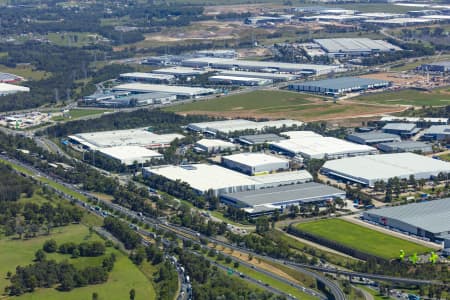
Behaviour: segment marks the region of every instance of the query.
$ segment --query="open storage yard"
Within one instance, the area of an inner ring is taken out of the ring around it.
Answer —
[[[354,103],[343,101],[339,103],[325,102],[325,98],[307,94],[283,91],[273,91],[265,90],[246,93],[238,94],[211,100],[194,102],[170,107],[167,110],[179,113],[194,114],[204,114],[214,116],[264,118],[289,118],[308,121],[344,118],[362,116],[367,116],[399,111],[397,107],[379,105],[369,106],[365,104]]]
[[[305,223],[297,224],[296,229],[309,233],[328,240],[336,242],[348,247],[373,255],[387,259],[393,259],[398,257],[400,250],[404,250],[407,255],[411,255],[414,253],[423,253],[432,250],[424,246],[383,233],[339,219],[323,219],[325,220],[314,221]]]

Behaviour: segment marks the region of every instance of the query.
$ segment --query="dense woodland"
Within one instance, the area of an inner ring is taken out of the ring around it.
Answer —
[[[8,165],[2,164],[0,162],[0,202],[7,201],[17,201],[21,196],[24,192],[28,198],[32,196],[34,192],[34,184],[29,180],[19,175]]]
[[[11,285],[6,288],[7,292],[12,296],[17,296],[26,293],[32,292],[37,288],[50,288],[56,285],[58,290],[65,291],[69,291],[75,288],[94,284],[98,284],[106,282],[108,278],[108,273],[113,269],[115,258],[114,254],[105,258],[102,262],[101,266],[90,266],[83,269],[78,269],[67,261],[59,262],[52,260],[46,260],[44,255],[38,250],[36,257],[35,263],[29,265],[24,267],[18,266],[15,273],[10,277]]]
[[[142,239],[141,236],[128,226],[128,224],[116,218],[112,217],[108,217],[104,219],[104,228],[107,230],[123,243],[126,249],[135,249],[140,243]]]

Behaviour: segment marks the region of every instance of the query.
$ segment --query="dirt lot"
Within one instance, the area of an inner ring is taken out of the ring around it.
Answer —
[[[384,72],[382,73],[377,73],[360,76],[360,77],[367,78],[385,80],[392,81],[395,85],[403,87],[405,86],[412,85],[416,86],[420,85],[424,82],[426,81],[426,77],[419,75],[404,74],[400,72]]]

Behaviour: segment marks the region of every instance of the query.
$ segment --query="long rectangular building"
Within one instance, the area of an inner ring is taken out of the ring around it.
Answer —
[[[393,134],[376,131],[371,131],[373,132],[368,132],[354,133],[347,136],[346,139],[352,142],[359,143],[357,144],[373,145],[381,143],[394,142],[399,142],[401,141],[401,137],[397,135]]]
[[[129,83],[127,84],[123,84],[113,87],[113,91],[127,91],[135,93],[142,93],[161,92],[175,94],[180,98],[194,98],[212,94],[215,93],[215,89],[196,87],[181,86],[169,85],[155,84],[133,83]]]
[[[294,90],[300,92],[307,92],[326,95],[331,96],[340,96],[349,93],[360,92],[364,92],[369,90],[386,88],[390,86],[391,82],[384,80],[366,78],[354,77],[340,77],[338,78],[328,79],[313,81],[309,81],[296,84],[290,84],[288,89]]]
[[[194,123],[188,124],[187,129],[192,131],[214,135],[218,133],[229,134],[235,132],[243,131],[252,130],[256,132],[262,132],[269,128],[275,128],[292,127],[294,126],[299,127],[303,125],[304,123],[300,121],[290,120],[277,120],[261,122],[257,122],[243,119],[235,119],[231,120],[215,121],[208,122]]]
[[[342,69],[337,65],[327,65],[305,64],[300,64],[266,61],[257,61],[247,60],[229,59],[209,57],[202,57],[198,58],[194,58],[185,60],[182,62],[183,66],[199,68],[209,67],[219,69],[236,69],[244,71],[266,71],[288,73],[310,75],[324,75],[333,72],[338,72]]]
[[[125,81],[141,82],[148,83],[170,83],[174,81],[175,80],[175,76],[167,74],[146,73],[142,72],[133,72],[129,73],[124,73],[119,75],[119,79]]]
[[[217,165],[199,164],[193,164],[189,165],[171,166],[149,167],[143,169],[143,175],[148,176],[157,175],[162,176],[172,181],[178,181],[187,183],[193,189],[201,195],[211,189],[216,196],[231,193],[268,188],[307,182],[312,180],[312,176],[306,171],[297,171],[272,174],[257,176],[249,176]]]
[[[390,43],[382,40],[374,40],[367,38],[331,38],[329,39],[315,39],[314,42],[320,45],[329,55],[334,56],[355,56],[368,55],[377,53],[382,52],[390,52],[403,50],[401,48]]]
[[[217,76],[212,76],[208,78],[208,81],[213,83],[220,84],[232,85],[247,86],[261,86],[268,85],[273,83],[272,79],[257,78],[249,77],[235,76],[225,75],[215,75]]]
[[[240,71],[228,70],[226,71],[222,71],[219,73],[220,75],[233,76],[246,77],[259,78],[266,79],[270,79],[274,81],[288,81],[295,80],[300,76],[297,76],[293,74],[275,73],[265,72],[256,72]]]
[[[450,231],[450,198],[447,198],[430,201],[410,204],[393,207],[389,207],[378,209],[373,209],[363,213],[363,219],[373,222],[411,234],[421,237],[429,239],[436,242],[442,242],[442,240],[449,237]]]
[[[355,156],[373,154],[377,153],[376,149],[370,146],[357,144],[332,137],[325,137],[308,131],[307,134],[302,135],[300,131],[298,134],[292,132],[288,134],[292,137],[289,139],[276,142],[270,143],[270,148],[278,152],[281,152],[293,156],[300,155],[306,159],[333,159],[351,156]]]
[[[330,186],[313,182],[298,184],[271,188],[261,189],[254,191],[247,191],[230,194],[225,194],[221,196],[221,201],[226,204],[241,208],[256,208],[262,206],[268,207],[273,206],[280,208],[285,208],[292,205],[302,205],[323,202],[331,201],[337,198],[345,199],[346,192]]]
[[[321,172],[329,176],[339,178],[343,180],[362,184],[368,186],[374,186],[375,182],[380,181],[386,182],[390,179],[396,177],[400,179],[407,179],[412,175],[417,179],[429,179],[442,173],[450,173],[450,163],[438,160],[428,157],[412,153],[396,153],[394,154],[384,154],[363,156],[347,158],[325,162],[321,170]]]
[[[384,152],[392,153],[397,152],[417,152],[428,153],[432,152],[432,145],[430,144],[418,141],[403,141],[399,142],[393,142],[381,143],[378,145],[378,149]]]

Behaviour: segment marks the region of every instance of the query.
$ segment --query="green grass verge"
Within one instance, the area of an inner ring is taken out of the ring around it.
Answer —
[[[285,293],[290,294],[294,296],[298,299],[316,299],[316,298],[308,294],[302,292],[290,285],[277,280],[254,269],[244,266],[241,263],[238,268],[234,268],[232,263],[227,265],[224,261],[217,262],[223,265],[232,268],[234,271],[239,272],[245,275],[254,279],[259,280],[263,283],[268,285]]]
[[[450,105],[450,88],[443,88],[441,89],[436,89],[429,92],[421,91],[412,89],[408,89],[397,91],[388,92],[372,94],[358,97],[352,100],[358,100],[363,102],[384,104],[389,105],[395,105],[436,106],[441,106]]]
[[[152,285],[143,273],[129,260],[127,256],[117,250],[112,248],[108,248],[107,253],[115,253],[117,260],[107,282],[103,284],[93,285],[75,289],[69,292],[61,292],[54,289],[40,289],[31,294],[25,294],[19,297],[15,298],[20,300],[29,299],[38,300],[43,299],[47,300],[60,299],[70,300],[91,299],[93,292],[97,292],[101,299],[115,299],[120,300],[129,298],[129,290],[133,287],[136,291],[137,299],[155,299],[155,292]],[[0,239],[0,247],[1,251],[0,260],[0,289],[3,290],[9,283],[3,275],[9,271],[14,272],[17,265],[24,265],[32,263],[35,251],[41,248],[45,240],[52,238],[58,243],[71,242],[79,243],[84,241],[101,239],[95,234],[90,234],[88,228],[83,225],[71,225],[65,227],[55,228],[50,236],[42,236],[27,240],[17,240],[6,238]],[[67,259],[78,267],[83,267],[90,265],[101,263],[102,257],[94,258],[85,258],[71,259],[68,255],[52,254],[47,257],[59,260]]]
[[[296,228],[308,233],[327,239],[366,253],[389,259],[397,258],[400,250],[404,250],[407,256],[411,255],[416,252],[419,254],[432,250],[430,248],[374,230],[339,219],[326,219],[310,222],[297,224]]]

